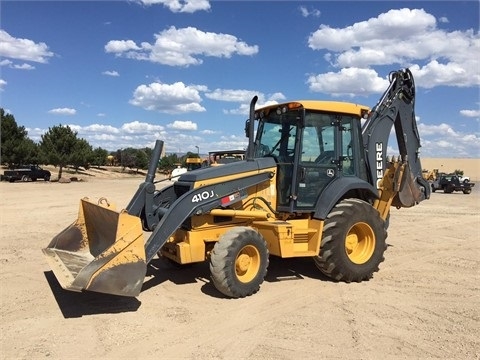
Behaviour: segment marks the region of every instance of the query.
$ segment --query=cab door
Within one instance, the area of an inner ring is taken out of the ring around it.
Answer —
[[[314,207],[320,194],[327,185],[336,177],[338,168],[337,164],[338,155],[337,151],[338,145],[337,127],[332,121],[332,114],[312,113],[307,113],[299,141],[301,150],[298,162],[295,209],[298,210],[312,210]]]

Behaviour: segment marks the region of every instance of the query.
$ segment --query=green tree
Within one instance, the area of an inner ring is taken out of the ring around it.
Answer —
[[[93,150],[92,155],[92,159],[91,164],[99,168],[106,165],[108,160],[109,153],[107,150],[100,148],[102,147],[98,147]]]
[[[133,169],[136,167],[137,155],[137,149],[131,148],[128,148],[121,150],[121,165],[124,169],[126,168]]]
[[[148,166],[149,162],[149,158],[145,149],[139,149],[138,151],[137,149],[136,160],[136,171],[138,174],[139,169],[146,169]]]
[[[0,107],[1,139],[1,163],[6,164],[10,167],[21,164],[38,164],[40,160],[39,157],[39,152],[38,145],[32,140],[27,137],[27,132],[23,126],[18,126],[13,115],[5,113],[4,109]]]
[[[144,169],[148,167],[149,159],[147,153],[144,149],[127,148],[122,150],[121,151],[121,160],[123,168],[128,167],[128,168],[137,172],[141,169]]]
[[[40,146],[41,154],[46,159],[47,163],[59,167],[58,180],[62,177],[63,168],[69,164],[70,164],[72,156],[75,150],[75,146],[78,142],[77,133],[68,126],[64,126],[60,125],[49,128],[49,130],[41,136]]]
[[[74,146],[74,150],[71,154],[69,164],[75,168],[76,173],[80,167],[85,167],[83,168],[88,169],[93,158],[93,151],[91,145],[84,139],[77,139],[77,140]]]
[[[176,154],[170,154],[160,159],[158,169],[165,174],[169,174],[177,165],[181,163],[181,161]]]

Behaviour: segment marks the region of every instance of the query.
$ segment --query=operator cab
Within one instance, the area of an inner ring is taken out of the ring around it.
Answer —
[[[277,210],[287,212],[310,212],[316,208],[317,201],[329,184],[342,177],[358,177],[366,180],[367,176],[361,163],[365,161],[364,157],[361,133],[361,117],[368,112],[368,108],[346,103],[314,101],[302,101],[266,107],[255,112],[255,119],[259,120],[256,137],[254,143],[254,158],[267,157],[273,157],[277,164]]]

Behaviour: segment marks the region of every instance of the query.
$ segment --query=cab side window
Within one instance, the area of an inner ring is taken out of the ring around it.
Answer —
[[[344,175],[351,176],[355,174],[353,153],[352,130],[352,124],[351,119],[347,118],[342,123],[342,167]]]

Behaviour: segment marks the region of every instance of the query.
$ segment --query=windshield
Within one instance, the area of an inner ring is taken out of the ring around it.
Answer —
[[[274,113],[260,123],[257,134],[256,149],[255,157],[262,157],[266,156],[283,157],[294,154],[295,141],[298,118],[298,111],[289,112],[278,115]]]

